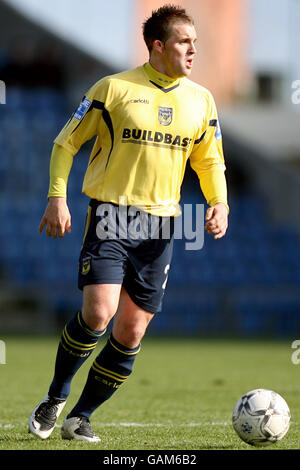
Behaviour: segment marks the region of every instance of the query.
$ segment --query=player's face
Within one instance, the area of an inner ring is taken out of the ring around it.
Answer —
[[[173,78],[177,78],[190,75],[192,70],[193,62],[196,52],[195,43],[197,39],[196,32],[194,26],[188,23],[175,23],[170,26],[170,36],[162,46],[161,58],[164,71],[163,73],[168,76]]]

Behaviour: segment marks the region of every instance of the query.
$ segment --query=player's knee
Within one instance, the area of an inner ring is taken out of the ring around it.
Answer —
[[[117,341],[124,346],[130,348],[134,348],[139,345],[142,339],[145,334],[146,329],[143,325],[133,324],[132,323],[126,324],[126,323],[122,325],[122,328],[117,328],[113,333]]]
[[[108,289],[104,288],[99,289],[94,286],[88,286],[84,290],[82,310],[83,319],[86,323],[88,327],[94,330],[102,330],[106,328],[111,319],[115,315],[118,305],[118,300],[117,295],[113,295],[114,292],[111,293]]]
[[[113,312],[109,306],[99,305],[89,305],[87,306],[83,305],[82,310],[83,319],[88,327],[93,330],[102,330],[106,328],[111,319],[115,312]]]

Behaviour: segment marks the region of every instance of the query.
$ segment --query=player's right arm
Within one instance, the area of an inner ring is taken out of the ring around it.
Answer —
[[[207,94],[208,102],[203,128],[199,130],[201,136],[195,142],[194,148],[190,156],[191,167],[195,170],[198,175],[202,192],[205,197],[209,207],[206,213],[206,223],[205,228],[209,234],[214,234],[215,239],[221,238],[225,235],[228,225],[228,218],[229,208],[227,200],[227,185],[225,175],[225,166],[222,142],[222,137],[215,103],[211,93]]]
[[[65,197],[50,197],[44,214],[41,221],[39,228],[40,234],[46,225],[46,234],[50,237],[57,238],[58,235],[61,239],[66,234],[64,232],[71,233],[71,215],[68,207],[67,202]]]
[[[65,232],[70,233],[71,231],[71,217],[69,209],[67,205],[67,184],[69,175],[73,162],[73,154],[61,146],[54,144],[51,156],[50,165],[50,181],[48,195],[48,204],[40,224],[39,229],[40,233],[43,231],[44,227],[47,235],[54,238],[60,237],[64,237]]]
[[[50,165],[50,181],[48,195],[48,204],[39,227],[40,234],[46,225],[46,234],[51,237],[55,238],[64,236],[66,231],[69,233],[71,232],[71,217],[69,209],[67,205],[67,184],[73,161],[73,155],[61,146],[54,144],[51,156]]]
[[[62,237],[67,233],[71,233],[71,217],[67,202],[67,187],[68,179],[72,166],[74,157],[82,145],[96,135],[103,108],[103,103],[97,99],[105,96],[106,86],[99,86],[100,82],[95,85],[90,90],[81,102],[78,108],[56,138],[54,142],[50,163],[50,181],[48,195],[48,204],[39,227],[41,233],[46,226],[46,234],[52,238]]]

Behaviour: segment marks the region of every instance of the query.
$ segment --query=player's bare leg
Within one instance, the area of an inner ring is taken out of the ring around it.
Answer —
[[[132,300],[124,288],[122,288],[119,305],[118,309],[113,321],[113,336],[118,342],[129,348],[134,348],[139,345],[143,337],[150,322],[154,316],[154,314],[147,311],[136,305]]]
[[[85,323],[93,330],[101,330],[105,328],[116,313],[118,309],[121,290],[121,284],[94,284],[92,285],[88,285],[83,288],[83,298],[82,313]]]

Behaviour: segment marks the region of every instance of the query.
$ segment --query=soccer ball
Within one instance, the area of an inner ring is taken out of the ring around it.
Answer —
[[[264,389],[256,389],[246,393],[239,399],[234,408],[232,418],[233,427],[241,439],[248,444],[255,446],[265,446],[276,442],[282,439],[288,431],[290,424],[290,410],[285,400],[277,393],[273,391]]]

